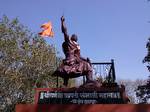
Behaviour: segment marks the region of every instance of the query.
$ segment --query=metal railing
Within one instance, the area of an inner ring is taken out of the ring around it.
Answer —
[[[109,83],[114,83],[116,79],[115,70],[114,64],[114,60],[111,60],[111,62],[106,62],[96,63],[92,63],[93,71],[93,76],[94,80],[96,78],[101,78],[103,80],[108,82]]]

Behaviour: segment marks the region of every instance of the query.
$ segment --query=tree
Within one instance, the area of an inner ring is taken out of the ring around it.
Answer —
[[[55,87],[56,85],[56,78],[51,76],[53,75],[52,74],[56,68],[61,62],[61,58],[57,57],[55,49],[56,48],[51,45],[46,44],[45,40],[37,35],[32,33],[28,30],[28,28],[21,24],[17,18],[12,20],[9,20],[7,16],[3,16],[0,20],[0,111],[1,111],[5,112],[14,111],[14,108],[15,104],[20,103],[31,103],[33,102],[34,94],[34,88],[41,87]],[[62,82],[61,79],[60,82]]]
[[[134,90],[137,90],[138,86],[142,84],[144,85],[146,82],[147,81],[139,79],[133,80],[128,80],[120,79],[117,81],[119,85],[123,84],[126,88],[125,89],[126,93],[130,100],[131,105],[132,104],[136,104],[139,103],[139,98],[136,97],[136,91]]]
[[[140,101],[139,103],[150,103],[150,75],[149,77],[146,84],[144,85],[137,86],[139,87],[137,89],[136,92],[137,97],[139,97]],[[144,63],[148,64],[147,65],[147,68],[150,73],[150,38],[149,38],[147,43],[146,46],[147,50],[147,54],[144,59],[143,62]]]

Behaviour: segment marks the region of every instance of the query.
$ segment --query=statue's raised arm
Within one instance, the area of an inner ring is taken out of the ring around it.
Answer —
[[[65,19],[63,15],[61,18],[61,28],[62,32],[64,35],[64,37],[65,41],[69,41],[69,36],[67,32],[67,29],[65,25]]]

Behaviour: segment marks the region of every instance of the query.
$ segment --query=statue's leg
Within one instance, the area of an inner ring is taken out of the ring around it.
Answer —
[[[66,78],[65,76],[63,85],[67,87],[69,78]]]
[[[92,71],[88,71],[87,75],[86,76],[86,82],[92,82],[93,80],[92,75]]]

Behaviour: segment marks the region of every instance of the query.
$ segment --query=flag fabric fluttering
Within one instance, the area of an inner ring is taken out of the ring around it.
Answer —
[[[54,33],[52,29],[52,25],[50,21],[49,22],[41,25],[41,28],[43,28],[43,31],[38,34],[43,37],[49,36],[47,37],[53,37],[54,35]]]

